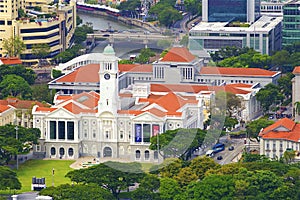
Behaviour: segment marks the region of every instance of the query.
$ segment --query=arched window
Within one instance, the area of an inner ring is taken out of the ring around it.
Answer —
[[[109,147],[105,147],[103,151],[103,157],[112,157],[112,149]]]
[[[145,160],[149,160],[150,156],[150,154],[148,150],[146,150],[145,153]]]
[[[50,151],[51,151],[51,155],[55,155],[56,154],[56,150],[55,147],[52,147]]]
[[[61,155],[62,157],[65,153],[64,147],[63,149],[62,146],[59,150],[60,157]]]
[[[74,154],[74,152],[73,148],[69,148],[68,150],[68,154],[71,158]]]
[[[140,159],[141,155],[140,150],[136,150],[136,159]]]

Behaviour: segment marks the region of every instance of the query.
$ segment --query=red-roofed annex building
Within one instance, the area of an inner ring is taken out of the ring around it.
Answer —
[[[269,83],[277,84],[277,80],[280,76],[280,72],[269,71],[267,70],[255,68],[240,68],[204,67],[202,60],[194,56],[185,47],[173,47],[163,58],[150,64],[145,65],[137,64],[119,64],[119,89],[127,88],[130,85],[137,83],[149,83],[172,84],[188,84],[211,85],[215,85],[236,84],[240,83],[245,84],[257,85],[257,87],[262,87]],[[93,53],[80,56],[64,64],[60,64],[56,69],[62,71],[65,75],[54,80],[49,83],[49,88],[58,90],[65,94],[77,94],[86,91],[91,91],[91,90],[99,92],[100,79],[97,73],[99,70],[99,65],[105,59],[102,53]]]
[[[296,151],[296,155],[300,150],[300,124],[298,124],[290,119],[286,118],[284,118],[279,120],[273,124],[261,130],[259,134],[260,140],[260,153],[261,155],[265,155],[270,158],[278,158],[282,157],[285,151],[288,150],[292,150]]]
[[[202,103],[204,101],[193,94],[182,94],[169,91],[165,91],[164,94],[157,92],[152,92],[150,87],[146,85],[137,86],[130,91],[129,90],[119,93],[119,77],[118,60],[111,46],[107,46],[104,50],[103,55],[104,60],[99,63],[99,71],[95,72],[101,80],[100,88],[101,94],[94,91],[85,92],[78,94],[67,95],[57,94],[54,100],[55,105],[50,108],[35,106],[32,111],[34,127],[41,129],[40,145],[34,150],[44,152],[47,158],[75,159],[82,156],[91,156],[99,158],[113,158],[145,162],[159,162],[159,155],[157,151],[153,151],[149,149],[150,141],[150,137],[168,130],[180,128],[203,128]]]

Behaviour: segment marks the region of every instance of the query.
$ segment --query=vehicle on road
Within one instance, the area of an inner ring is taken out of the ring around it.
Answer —
[[[209,150],[206,152],[206,156],[209,157],[213,157],[214,155],[214,151],[213,150]]]
[[[230,146],[228,149],[229,151],[233,151],[234,150],[234,146]]]
[[[222,156],[218,156],[217,159],[218,160],[222,160],[224,158]]]
[[[214,145],[212,149],[215,154],[224,150],[225,150],[225,144],[221,143],[218,143]]]

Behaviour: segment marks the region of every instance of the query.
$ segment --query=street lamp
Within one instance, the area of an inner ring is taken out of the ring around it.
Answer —
[[[18,142],[18,128],[19,130],[18,126],[15,127],[16,133],[16,139]],[[17,161],[16,162],[17,166],[16,167],[18,171],[18,151],[17,153],[16,159]]]

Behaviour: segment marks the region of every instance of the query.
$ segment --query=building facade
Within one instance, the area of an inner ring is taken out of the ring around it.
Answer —
[[[283,7],[283,26],[282,30],[283,34],[283,42],[282,40],[283,46],[290,45],[295,43],[300,42],[300,12],[299,8],[300,6],[300,2],[296,0],[292,0],[285,3],[285,5]]]
[[[133,86],[132,90],[120,94],[118,89],[119,79],[118,58],[115,56],[113,48],[109,46],[104,49],[102,60],[99,64],[98,70],[98,75],[101,80],[99,87],[101,94],[92,91],[68,96],[64,95],[58,95],[55,99],[55,105],[50,108],[35,106],[32,110],[34,127],[40,129],[42,134],[40,140],[40,145],[36,147],[35,151],[40,152],[45,152],[45,157],[50,158],[75,159],[82,156],[92,156],[100,158],[113,158],[145,162],[159,162],[159,152],[150,150],[150,137],[162,133],[167,130],[171,130],[179,128],[203,128],[202,101],[198,99],[193,95],[185,96],[169,92],[163,95],[151,92],[150,86],[142,84]]]
[[[251,23],[255,21],[260,15],[260,0],[206,0],[202,0],[202,21],[207,22],[225,22],[234,21],[247,22]]]
[[[300,112],[298,112],[300,104],[300,67],[298,66],[294,68],[293,73],[295,76],[292,80],[292,100],[293,112],[293,116],[296,122],[299,122],[300,120]]]
[[[283,157],[285,151],[295,151],[296,156],[299,152],[300,148],[300,134],[299,130],[300,128],[299,124],[295,123],[295,122],[287,118],[284,118],[279,120],[273,124],[265,128],[259,133],[260,141],[260,155],[264,155],[269,158],[273,159],[277,159]],[[299,156],[295,158],[298,159],[300,158]]]
[[[192,53],[196,55],[200,54],[204,52],[213,52],[217,51],[222,48],[229,46],[233,46],[241,48],[246,47],[252,48],[257,51],[263,54],[271,55],[275,52],[281,50],[282,44],[282,17],[275,17],[263,16],[250,25],[239,25],[235,26],[227,22],[201,22],[194,27],[189,31],[189,48]]]
[[[74,39],[73,37],[76,26],[76,4],[72,1],[67,5],[61,4],[53,11],[53,6],[42,4],[50,1],[40,1],[14,0],[15,4],[11,4],[12,1],[4,1],[0,2],[0,9],[0,13],[5,13],[0,15],[0,57],[4,57],[6,55],[3,46],[2,41],[11,37],[20,37],[26,46],[25,50],[20,56],[23,62],[29,65],[37,62],[37,56],[33,54],[32,49],[34,45],[43,44],[48,44],[50,48],[50,53],[46,58],[51,58],[70,47]],[[52,7],[45,12],[38,12],[25,9],[34,6],[43,5],[48,8],[49,6]],[[21,8],[27,15],[28,17],[18,18],[18,12]],[[3,11],[2,8],[6,8]]]

